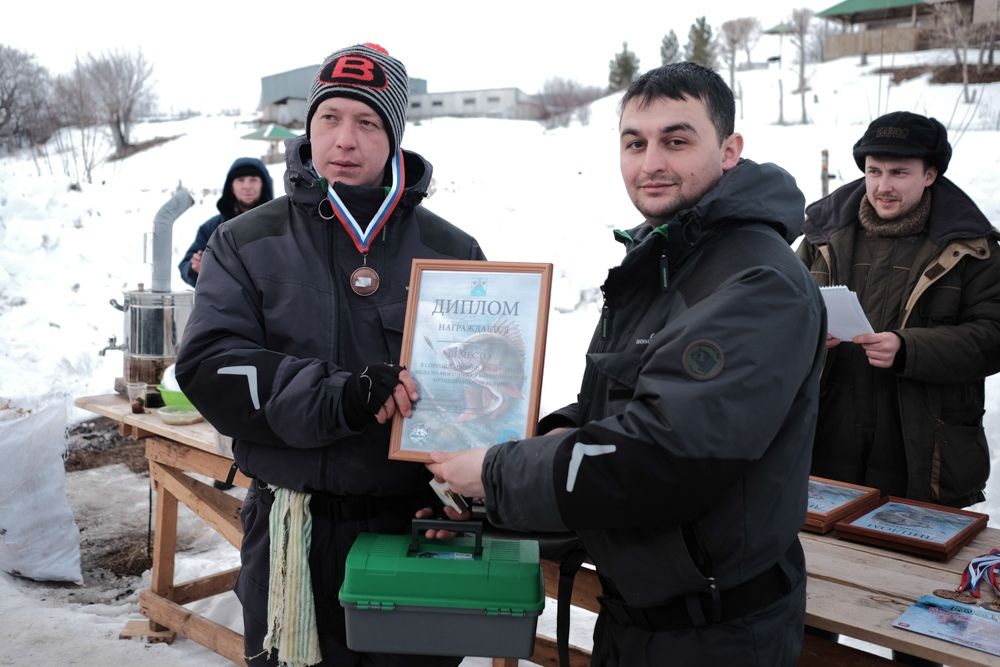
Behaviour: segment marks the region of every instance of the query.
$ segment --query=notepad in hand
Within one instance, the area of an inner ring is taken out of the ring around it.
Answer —
[[[821,288],[827,311],[828,325],[828,333],[832,336],[841,340],[849,341],[857,335],[875,333],[858,300],[856,293],[849,290],[845,285],[835,285]]]

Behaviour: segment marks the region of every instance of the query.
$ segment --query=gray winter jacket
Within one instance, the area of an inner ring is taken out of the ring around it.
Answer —
[[[286,195],[240,216],[239,224],[223,223],[208,246],[196,293],[194,309],[183,337],[177,363],[177,377],[183,391],[219,432],[235,437],[235,458],[242,472],[285,488],[349,495],[397,496],[427,489],[428,473],[422,465],[388,460],[389,426],[373,424],[356,433],[345,422],[341,408],[342,387],[351,374],[369,364],[399,361],[412,258],[484,259],[476,240],[421,206],[431,179],[431,165],[415,153],[405,152],[406,187],[399,205],[371,247],[366,261],[382,279],[378,292],[365,298],[354,294],[349,285],[350,274],[363,264],[361,256],[337,220],[322,218],[317,207],[325,200],[327,184],[304,166],[310,155],[305,137],[289,142],[285,181]],[[338,192],[349,206],[371,204],[375,209],[384,195],[380,188],[347,188],[342,192]]]
[[[519,530],[572,530],[579,535],[598,571],[631,606],[655,606],[684,593],[707,591],[710,575],[724,591],[771,568],[798,547],[797,537],[806,509],[808,475],[826,327],[824,310],[817,286],[787,245],[800,231],[804,201],[791,176],[776,166],[743,160],[695,205],[656,230],[646,225],[619,236],[628,249],[621,265],[610,270],[604,286],[604,312],[591,344],[578,402],[544,418],[540,431],[566,425],[571,429],[494,447],[487,454],[483,478],[490,521]]]

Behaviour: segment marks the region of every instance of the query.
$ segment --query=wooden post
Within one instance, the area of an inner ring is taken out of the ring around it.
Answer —
[[[829,187],[829,168],[828,164],[829,152],[827,149],[823,149],[821,153],[821,191],[823,197],[827,196]]]
[[[780,77],[778,81],[779,97],[779,114],[778,125],[784,125],[783,106],[783,82]]]

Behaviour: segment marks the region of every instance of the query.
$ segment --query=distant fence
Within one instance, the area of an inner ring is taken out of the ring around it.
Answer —
[[[824,58],[830,60],[854,55],[916,51],[931,48],[931,40],[927,30],[917,27],[894,27],[896,28],[870,29],[852,33],[846,33],[828,36],[824,41]]]

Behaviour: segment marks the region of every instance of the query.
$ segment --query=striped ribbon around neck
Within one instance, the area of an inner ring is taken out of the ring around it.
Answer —
[[[332,184],[328,185],[327,198],[331,205],[335,215],[352,239],[358,251],[363,255],[367,254],[372,243],[386,223],[399,202],[405,185],[405,175],[403,163],[402,150],[398,149],[391,162],[392,183],[382,204],[371,220],[366,229],[362,229],[334,189]]]

